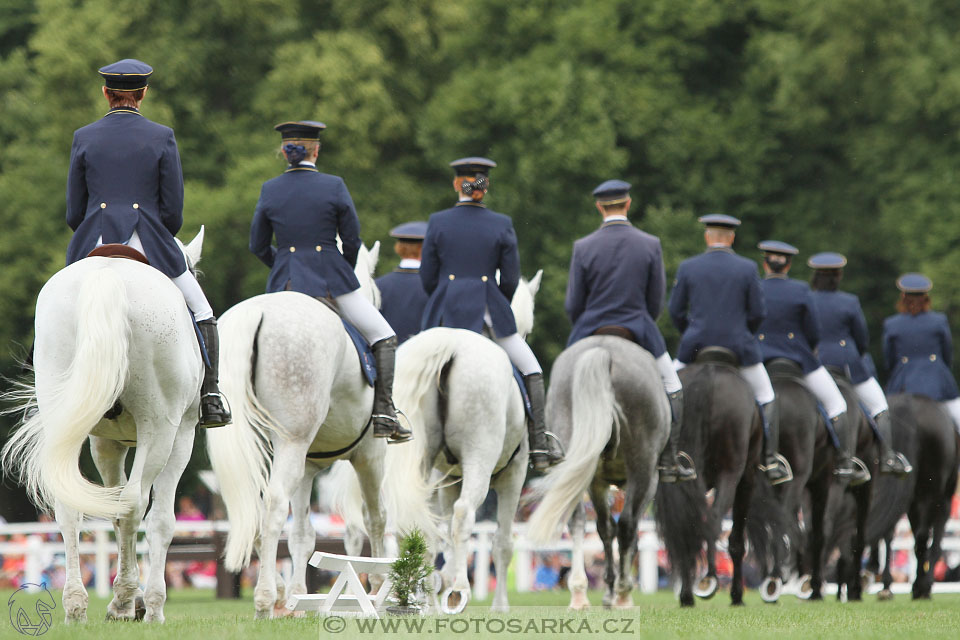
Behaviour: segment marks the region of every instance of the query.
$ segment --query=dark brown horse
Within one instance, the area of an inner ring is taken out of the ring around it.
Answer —
[[[745,548],[745,527],[762,446],[762,421],[752,391],[734,365],[699,360],[679,372],[684,388],[684,418],[679,448],[690,455],[698,472],[698,478],[690,482],[660,485],[655,499],[657,524],[666,546],[675,577],[680,583],[679,595],[681,606],[693,606],[695,573],[701,552],[706,549],[707,575],[698,582],[697,596],[712,597],[718,587],[715,553],[723,516],[732,508],[733,522],[728,548],[733,563],[732,604],[743,605],[743,581],[742,566]],[[713,494],[712,505],[706,497],[708,491]]]

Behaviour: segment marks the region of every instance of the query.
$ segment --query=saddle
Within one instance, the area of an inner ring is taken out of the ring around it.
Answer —
[[[127,245],[116,243],[100,245],[88,253],[87,257],[106,257],[131,259],[146,265],[150,265],[148,258],[142,253],[136,249]]]
[[[779,357],[771,359],[764,363],[770,377],[793,378],[802,379],[803,375],[803,371],[799,364],[794,361],[787,358]]]
[[[636,338],[632,331],[625,327],[616,325],[607,325],[601,327],[594,331],[591,335],[611,335],[623,338],[632,342],[636,342]]]
[[[727,348],[719,346],[707,346],[700,349],[695,359],[695,363],[700,364],[713,364],[736,367],[740,367],[740,362],[738,356],[731,350]]]

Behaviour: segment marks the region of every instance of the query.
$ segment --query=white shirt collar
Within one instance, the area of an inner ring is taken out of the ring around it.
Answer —
[[[304,165],[314,167],[316,166],[314,162],[304,160],[299,162],[299,165],[302,166]]]
[[[407,258],[405,259],[401,259],[399,266],[399,268],[404,269],[419,269],[421,264],[420,260]]]
[[[604,217],[603,222],[622,221],[628,221],[627,217],[624,215],[610,215]]]
[[[471,202],[473,201],[472,197],[468,196],[463,196],[462,194],[459,198],[459,202]]]

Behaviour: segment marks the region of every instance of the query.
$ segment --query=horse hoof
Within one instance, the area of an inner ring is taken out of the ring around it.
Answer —
[[[465,608],[469,600],[470,594],[469,589],[457,589],[449,588],[442,593],[441,598],[441,609],[444,614],[452,615],[461,613]],[[453,596],[457,596],[453,606],[450,605],[450,601]]]
[[[867,571],[862,571],[860,575],[861,589],[866,592],[875,582],[875,577],[873,572]]]
[[[813,592],[811,575],[803,575],[799,581],[799,587],[796,595],[799,599],[806,600],[811,599]]]
[[[712,576],[704,576],[698,583],[694,590],[694,594],[701,599],[710,599],[715,595],[718,589],[718,581],[716,577]]]
[[[627,609],[632,608],[634,604],[631,597],[629,593],[623,594],[617,596],[616,600],[614,601],[613,608],[618,609]]]
[[[146,614],[146,609],[145,602],[142,596],[137,596],[135,599],[135,614],[134,619],[137,621],[143,621]]]
[[[759,591],[762,600],[767,603],[776,603],[781,595],[782,589],[782,580],[779,578],[773,578],[767,577],[760,586]]]
[[[878,593],[877,597],[878,601],[889,601],[893,600],[893,594],[891,590],[884,588]]]

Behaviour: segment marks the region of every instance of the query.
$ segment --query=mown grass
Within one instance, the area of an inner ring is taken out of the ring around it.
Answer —
[[[787,638],[894,638],[898,640],[942,638],[960,639],[960,595],[937,595],[932,601],[914,602],[907,596],[898,596],[891,602],[879,603],[871,596],[861,603],[840,604],[831,599],[821,603],[802,602],[787,596],[777,605],[764,605],[754,593],[747,594],[745,607],[731,608],[727,594],[721,593],[711,601],[698,601],[696,608],[681,610],[670,592],[634,596],[635,608],[624,611],[605,611],[597,607],[582,615],[566,611],[567,595],[562,592],[515,594],[511,596],[512,611],[507,614],[491,614],[484,603],[475,603],[459,616],[410,621],[392,618],[393,628],[369,621],[367,628],[348,618],[323,628],[324,621],[313,617],[254,621],[251,594],[239,601],[217,601],[209,590],[170,591],[165,613],[167,620],[164,626],[103,621],[107,601],[91,596],[87,624],[65,625],[59,592],[53,592],[59,608],[54,613],[54,624],[43,638],[68,640],[147,639],[164,640],[260,638],[268,640],[297,640],[303,638],[382,638],[392,636],[474,637],[595,637],[722,638],[781,640]],[[0,639],[21,638],[8,619],[0,622]],[[12,591],[0,591],[0,603],[6,604]],[[599,606],[600,593],[590,593],[591,602]],[[421,623],[420,632],[413,630]]]

